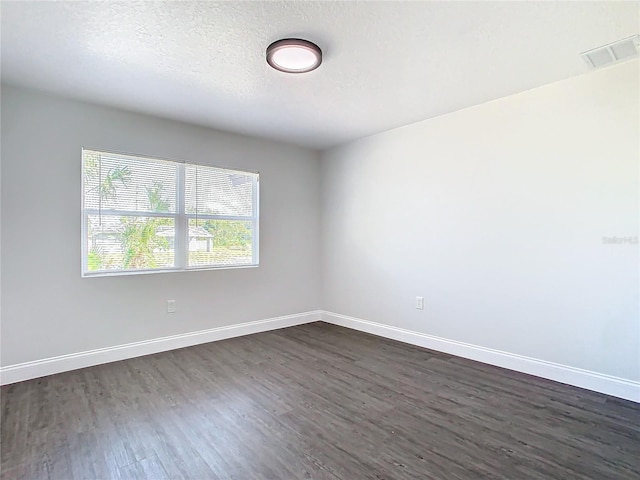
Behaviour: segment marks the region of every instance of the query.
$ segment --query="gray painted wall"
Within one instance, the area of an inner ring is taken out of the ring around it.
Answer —
[[[362,139],[326,152],[322,158],[323,309],[383,324],[633,380],[640,380],[639,259],[637,244],[603,245],[604,236],[638,236],[639,208],[640,105],[638,61],[633,61],[499,100]],[[425,296],[425,310],[414,309],[415,296]]]
[[[322,155],[299,148],[2,86],[2,256],[2,366],[38,359],[322,308],[336,313],[633,380],[640,380],[639,245],[603,245],[603,236],[638,236],[639,208],[640,105],[638,63],[634,61],[374,136],[330,150]],[[82,146],[261,171],[261,264],[260,268],[80,279],[80,150]],[[178,313],[166,314],[166,299],[177,299]],[[425,311],[414,309],[414,296],[425,296]]]
[[[282,144],[49,96],[2,85],[2,213],[2,366],[60,355],[233,324],[319,309],[319,153]],[[260,268],[94,278],[80,278],[81,218],[81,150],[82,146],[193,162],[261,171]],[[176,299],[178,313],[166,314],[166,300]]]

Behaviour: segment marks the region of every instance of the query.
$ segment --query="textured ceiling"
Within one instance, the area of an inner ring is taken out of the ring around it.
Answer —
[[[629,2],[225,2],[1,2],[2,78],[4,82],[212,127],[282,140],[314,148],[323,148],[405,124],[450,112],[589,71],[578,53],[640,32],[640,2]],[[266,46],[281,37],[303,37],[316,43],[324,50],[324,65],[310,74],[288,75],[270,69],[263,58]]]

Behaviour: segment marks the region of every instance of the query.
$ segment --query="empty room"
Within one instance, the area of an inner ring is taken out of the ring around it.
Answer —
[[[640,479],[640,3],[636,1],[342,1],[1,1],[0,314],[1,480],[185,479],[206,480],[401,480],[550,479],[605,480]]]

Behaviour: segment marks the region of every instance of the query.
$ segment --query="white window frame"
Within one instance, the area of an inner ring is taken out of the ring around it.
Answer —
[[[81,158],[81,171],[82,252],[81,271],[82,277],[93,277],[131,275],[174,272],[252,268],[259,267],[259,172],[247,170],[235,169],[205,164],[190,163],[133,154],[120,153],[83,147]],[[177,170],[176,181],[176,212],[174,213],[104,209],[92,209],[84,207],[85,189],[84,155],[85,151],[89,151],[114,157],[130,158],[155,163],[169,163],[176,166]],[[88,250],[88,215],[173,218],[175,228],[174,247],[174,267],[163,267],[152,269],[103,270],[91,271],[87,270]],[[186,213],[185,190],[185,170],[187,166],[215,169],[230,173],[247,174],[253,174],[252,189],[252,195],[253,205],[251,217],[242,216],[217,215],[196,213],[190,214]],[[252,226],[252,264],[227,265],[208,265],[188,266],[188,238],[189,230],[188,225],[190,219],[207,220],[233,220],[251,222]]]

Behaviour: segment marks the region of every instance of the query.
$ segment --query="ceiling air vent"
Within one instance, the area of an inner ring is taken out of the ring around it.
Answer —
[[[640,51],[640,35],[635,35],[585,52],[584,51],[581,55],[585,62],[590,66],[594,68],[600,68],[621,61],[630,59],[639,55]]]

